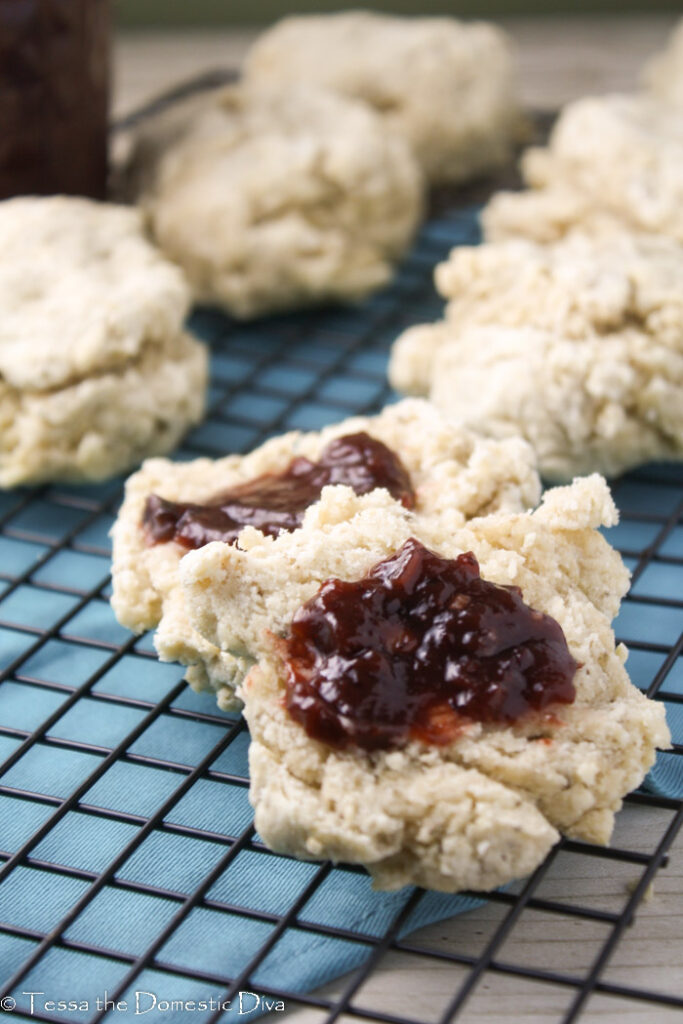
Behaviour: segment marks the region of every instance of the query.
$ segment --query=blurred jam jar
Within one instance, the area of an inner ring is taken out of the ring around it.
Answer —
[[[109,0],[0,0],[0,198],[21,194],[65,193],[102,198],[105,194],[107,171],[107,129],[110,53]]]

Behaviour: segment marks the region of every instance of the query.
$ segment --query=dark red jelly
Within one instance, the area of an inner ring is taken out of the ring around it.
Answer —
[[[439,745],[451,742],[469,721],[512,724],[530,712],[541,712],[556,703],[571,703],[575,696],[573,680],[577,667],[558,621],[526,604],[518,587],[497,585],[481,578],[476,558],[470,553],[446,560],[411,538],[396,555],[378,564],[359,582],[328,580],[295,615],[288,638],[281,642],[280,651],[287,668],[286,707],[311,737],[338,748],[355,746],[370,750],[399,747],[412,738]]]
[[[301,525],[306,509],[319,498],[323,487],[332,484],[346,484],[358,494],[365,494],[378,487],[385,488],[408,508],[414,506],[414,494],[409,476],[397,455],[381,442],[363,432],[334,439],[326,447],[317,463],[299,456],[280,474],[268,473],[224,491],[205,504],[175,503],[153,495],[147,499],[143,522],[150,544],[175,540],[187,548],[197,548],[216,540],[233,544],[245,525],[251,525],[268,535],[275,536],[283,531],[292,531]]]

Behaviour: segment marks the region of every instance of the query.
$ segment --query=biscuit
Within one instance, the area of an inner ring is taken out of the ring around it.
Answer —
[[[437,288],[448,300],[444,321],[410,328],[395,342],[388,371],[393,387],[408,393],[427,394],[445,414],[489,436],[523,435],[535,449],[542,475],[551,480],[566,480],[578,473],[599,471],[611,477],[650,459],[683,458],[683,249],[672,238],[616,233],[594,238],[575,233],[546,247],[523,239],[456,249],[436,271]]]
[[[285,18],[259,37],[246,57],[245,72],[248,81],[275,86],[297,83],[324,87],[366,102],[382,115],[385,122],[408,140],[428,179],[434,183],[459,183],[497,168],[510,159],[523,125],[517,92],[515,64],[510,39],[497,27],[481,22],[465,23],[449,18],[400,18],[364,11],[353,11],[331,15]]]
[[[624,667],[627,651],[617,646],[610,624],[628,585],[629,573],[597,528],[616,523],[617,514],[603,479],[594,475],[549,492],[536,512],[497,511],[446,530],[438,519],[415,516],[379,489],[360,498],[345,488],[327,489],[296,532],[269,539],[250,529],[243,533],[239,548],[215,543],[187,555],[179,571],[192,623],[208,641],[225,651],[248,652],[256,661],[240,691],[250,731],[251,796],[258,833],[273,850],[306,859],[329,859],[365,865],[378,888],[395,889],[410,883],[447,891],[493,888],[534,869],[562,834],[606,844],[624,795],[639,784],[654,760],[656,747],[669,745],[663,705],[648,700],[631,685]],[[437,745],[413,739],[397,750],[338,749],[311,738],[285,707],[286,682],[275,636],[286,637],[294,614],[329,577],[353,581],[399,549],[411,536],[448,558],[470,550],[480,562],[482,577],[494,583],[519,586],[528,605],[555,618],[578,665],[573,703],[554,706],[553,714],[519,719],[512,725],[471,722],[450,744]]]
[[[98,480],[124,470],[150,454],[166,452],[176,444],[189,425],[201,419],[206,386],[206,355],[204,347],[181,330],[189,302],[188,290],[179,270],[165,259],[144,238],[140,213],[131,209],[74,198],[21,198],[0,202],[0,303],[4,312],[0,326],[0,485],[5,487],[53,479]]]
[[[295,87],[268,90],[234,86],[213,93],[206,103],[144,127],[133,153],[129,179],[137,183],[152,234],[165,253],[183,267],[198,302],[215,303],[240,318],[337,299],[348,301],[362,298],[389,280],[393,266],[409,245],[421,215],[423,186],[420,171],[405,141],[387,129],[377,115],[362,104],[337,95]]]
[[[155,645],[162,660],[177,660],[188,666],[187,680],[197,689],[216,690],[219,704],[226,709],[237,705],[233,691],[252,662],[249,652],[222,651],[202,638],[189,624],[178,579],[178,567],[187,549],[174,542],[147,545],[142,523],[147,498],[154,492],[169,500],[205,502],[224,489],[266,473],[285,470],[293,457],[301,454],[315,461],[329,440],[362,430],[384,442],[393,451],[399,454],[415,488],[418,514],[439,518],[445,529],[455,529],[471,517],[502,509],[519,511],[536,503],[540,490],[531,448],[519,439],[496,442],[476,437],[468,431],[452,427],[426,402],[410,399],[387,408],[375,418],[353,418],[316,433],[291,432],[267,442],[245,457],[233,455],[214,461],[205,458],[178,465],[162,459],[151,459],[127,481],[125,498],[113,531],[113,608],[120,623],[136,632],[156,628]]]
[[[612,226],[668,235],[683,243],[683,114],[672,106],[647,96],[616,95],[581,99],[566,106],[552,132],[547,148],[531,147],[522,158],[522,175],[530,190],[518,193],[496,193],[482,213],[481,219],[486,239],[492,241],[522,235],[544,243],[556,239],[578,224],[585,232]]]
[[[671,34],[666,48],[650,60],[644,69],[642,77],[643,84],[650,94],[660,100],[674,104],[679,109],[683,108],[683,19],[681,19]]]

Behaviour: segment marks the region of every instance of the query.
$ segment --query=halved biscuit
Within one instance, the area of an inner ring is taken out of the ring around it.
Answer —
[[[247,456],[232,455],[215,461],[206,458],[179,464],[160,459],[150,460],[127,481],[125,499],[113,530],[113,608],[120,622],[136,632],[156,628],[155,646],[163,660],[177,660],[189,666],[187,678],[198,689],[215,689],[222,707],[235,706],[234,690],[251,664],[249,654],[222,651],[196,633],[187,620],[183,594],[178,581],[178,566],[188,549],[175,541],[150,544],[143,523],[147,500],[152,493],[170,501],[207,502],[225,490],[265,474],[283,472],[298,455],[316,461],[330,441],[362,430],[397,454],[410,477],[415,494],[415,514],[440,521],[446,529],[455,529],[471,517],[500,509],[519,511],[536,503],[540,490],[531,449],[523,440],[489,441],[449,425],[434,408],[424,401],[408,400],[388,407],[376,417],[349,419],[317,433],[292,432],[270,440]],[[344,488],[339,512],[347,506]]]
[[[0,486],[51,480],[98,480],[128,468],[146,456],[167,452],[203,413],[207,373],[206,347],[182,331],[190,294],[181,273],[152,246],[144,235],[141,214],[129,208],[66,197],[34,198],[22,197],[0,202],[0,303],[4,312],[0,326]]]
[[[364,864],[380,889],[416,884],[443,890],[490,889],[533,870],[561,833],[606,844],[624,795],[639,784],[654,760],[655,747],[669,745],[663,705],[647,700],[630,682],[624,667],[626,649],[616,646],[610,623],[628,586],[628,571],[596,528],[616,522],[617,514],[604,481],[596,475],[550,491],[535,513],[494,512],[447,531],[439,521],[416,517],[380,490],[361,497],[328,488],[296,532],[269,539],[252,530],[243,532],[240,548],[214,543],[185,557],[180,572],[191,622],[219,650],[244,652],[257,661],[241,689],[250,730],[251,795],[258,832],[274,850],[305,859],[324,859]],[[413,738],[394,748],[368,750],[352,745],[341,748],[312,737],[287,708],[289,670],[281,650],[299,608],[317,594],[324,579],[359,580],[383,560],[395,554],[412,536],[448,559],[473,551],[486,581],[519,587],[526,604],[559,622],[577,667],[574,702],[556,704],[512,722],[464,720],[455,740],[439,744]]]

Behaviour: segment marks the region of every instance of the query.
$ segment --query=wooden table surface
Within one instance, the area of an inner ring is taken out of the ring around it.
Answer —
[[[642,63],[662,45],[675,19],[665,16],[510,19],[504,22],[518,44],[523,100],[533,108],[552,109],[573,98],[590,93],[635,88]],[[114,111],[120,116],[172,86],[211,68],[237,67],[254,32],[160,32],[120,35],[116,42]],[[618,946],[602,978],[612,983],[653,988],[683,998],[683,837],[678,837],[667,869],[658,874],[651,899],[640,904],[636,920]],[[390,953],[358,995],[355,1002],[372,1010],[409,1015],[427,1022],[438,1019],[462,976],[460,967],[402,953]],[[526,910],[496,959],[584,975],[606,936],[606,926],[571,917]],[[554,1024],[571,1001],[572,990],[527,981],[517,976],[488,972],[480,982],[457,1021],[467,1024]],[[607,860],[561,853],[553,863],[538,896],[618,912],[639,875],[639,868]],[[478,954],[507,908],[489,903],[480,909],[421,930],[415,937],[433,949]],[[589,1024],[673,1024],[683,1019],[680,1010],[600,994],[592,995],[580,1020]],[[615,842],[631,849],[649,852],[663,831],[665,812],[629,805],[619,816]],[[290,1006],[288,1013],[277,1017],[298,1024],[315,1024],[325,1018],[320,1012]],[[344,989],[344,978],[321,991],[330,998]]]

